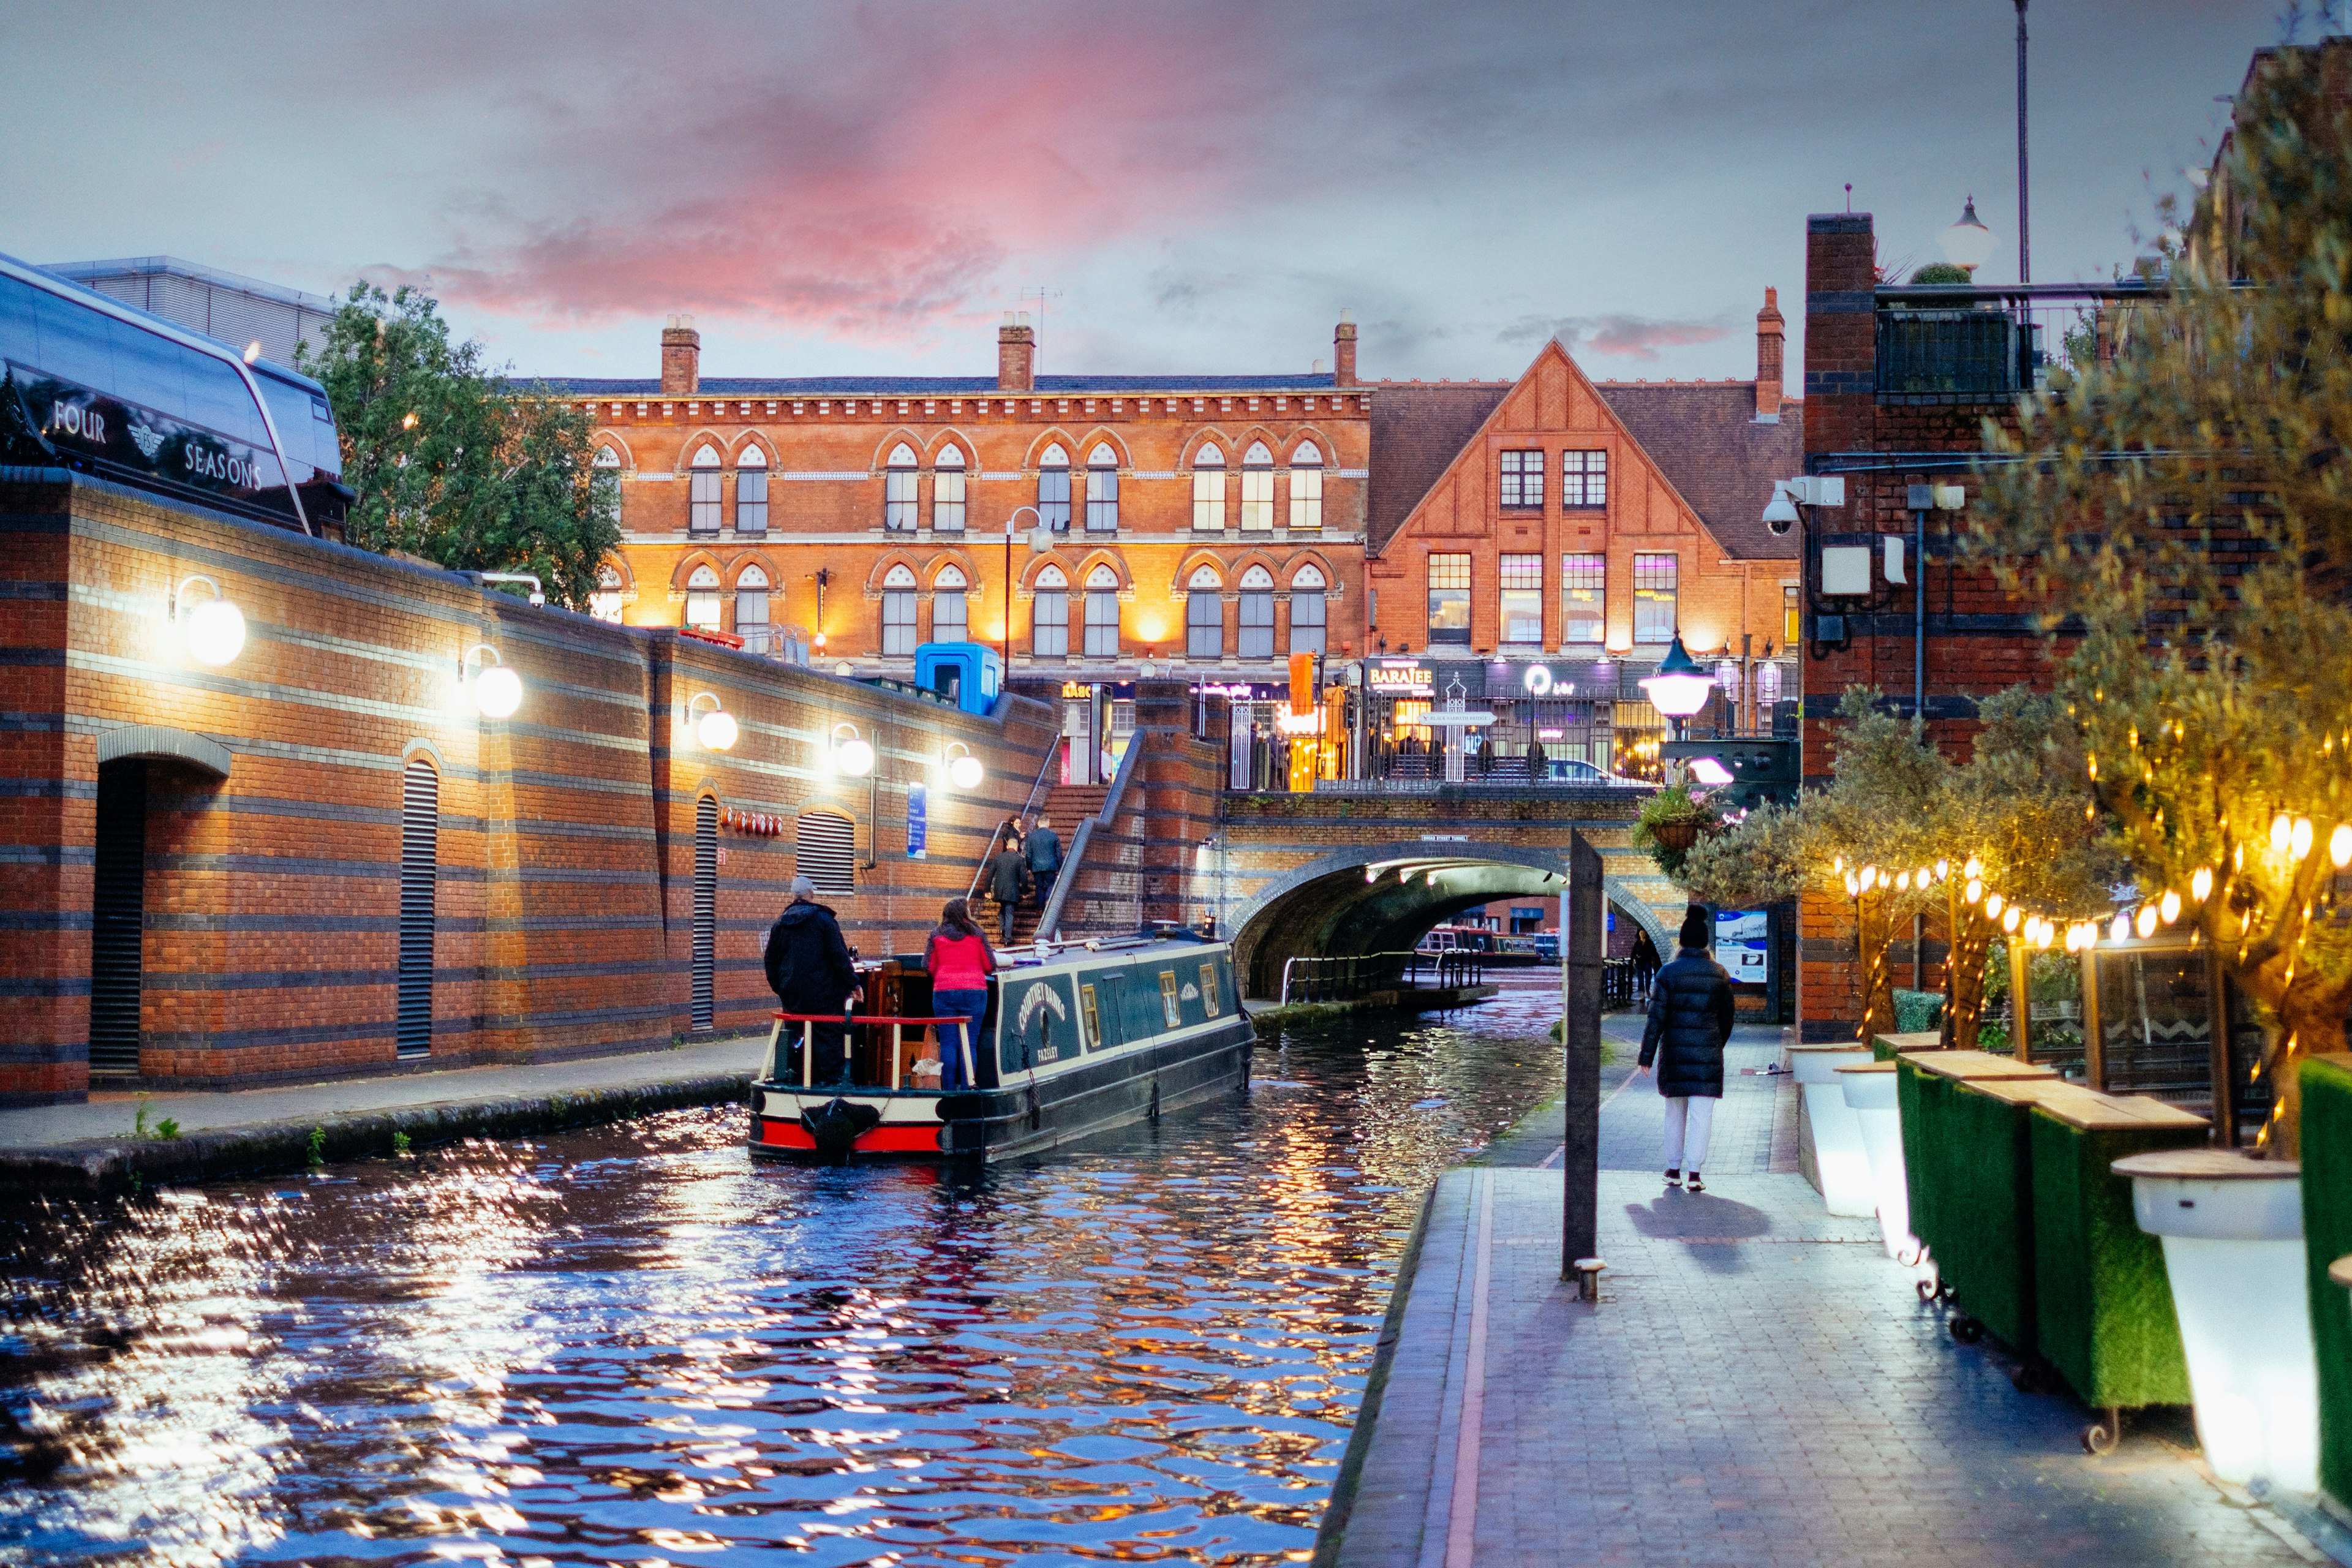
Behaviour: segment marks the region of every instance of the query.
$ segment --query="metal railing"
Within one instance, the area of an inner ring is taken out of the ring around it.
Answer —
[[[1080,820],[1061,867],[1051,900],[1041,909],[1036,931],[1042,935],[1057,937],[1065,910],[1074,891],[1097,826],[1106,830],[1111,828],[1144,747],[1144,731],[1133,731],[1098,813]]]
[[[1024,819],[1035,811],[1045,790],[1046,777],[1062,752],[1062,737],[1057,733],[1049,745],[1024,805],[1014,819]],[[1003,835],[1005,824],[1001,821],[992,832],[976,868],[966,895],[967,902],[976,900],[989,864]]]
[[[1480,984],[1486,954],[1451,950],[1439,952],[1410,951],[1321,957],[1295,956],[1285,961],[1280,994],[1282,1005],[1359,1000],[1374,992],[1402,990],[1417,986],[1425,971],[1437,989],[1446,989]]]
[[[1629,1008],[1634,1005],[1637,993],[1637,976],[1634,963],[1630,958],[1606,959],[1603,963],[1601,1005],[1604,1010]]]

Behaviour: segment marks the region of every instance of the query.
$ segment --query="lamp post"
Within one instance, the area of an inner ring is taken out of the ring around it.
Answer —
[[[1975,271],[1990,258],[1997,244],[1996,237],[1977,216],[1971,194],[1966,200],[1962,216],[1938,236],[1938,245],[1949,261],[1966,270],[1972,279]]]
[[[1037,522],[1030,536],[1032,553],[1041,552],[1052,547],[1052,531],[1043,521],[1042,515],[1034,506],[1025,505],[1015,509],[1006,518],[1002,657],[1005,678],[1008,681],[1011,669],[1010,651],[1011,605],[1013,595],[1013,544],[1018,531],[1015,525],[1018,517],[1025,510]]]
[[[1639,681],[1656,709],[1674,721],[1674,739],[1683,739],[1683,721],[1704,708],[1714,688],[1714,678],[1689,655],[1677,629],[1667,654],[1652,675]]]

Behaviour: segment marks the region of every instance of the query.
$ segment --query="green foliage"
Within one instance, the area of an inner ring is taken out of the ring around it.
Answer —
[[[592,469],[593,426],[586,414],[564,402],[515,386],[484,366],[478,342],[453,342],[434,299],[404,286],[390,295],[370,284],[356,284],[318,342],[297,356],[300,368],[320,379],[341,429],[345,483],[358,492],[346,521],[349,542],[370,550],[411,553],[453,570],[530,572],[541,577],[549,601],[584,609],[601,563],[620,547],[617,499]]]
[[[1680,878],[1689,849],[1673,847],[1658,840],[1657,830],[1685,824],[1697,828],[1701,841],[1720,824],[1720,815],[1711,805],[1694,798],[1687,784],[1677,784],[1663,789],[1644,802],[1631,837],[1633,847],[1648,851],[1668,878]]]
[[[316,1170],[322,1168],[326,1163],[325,1149],[326,1136],[322,1126],[314,1126],[310,1134],[306,1148],[306,1164],[310,1169]]]
[[[151,1123],[152,1108],[143,1095],[136,1106],[132,1135],[135,1140],[147,1141],[152,1134]]]
[[[174,1118],[164,1118],[157,1123],[153,1135],[158,1140],[166,1141],[175,1139],[180,1135],[180,1125]]]
[[[1969,269],[1950,262],[1934,262],[1921,266],[1911,274],[1908,282],[1914,285],[1966,285],[1973,280]]]
[[[1942,993],[1897,988],[1893,992],[1896,1033],[1914,1034],[1935,1030],[1939,1025],[1946,999]]]
[[[410,1135],[404,1131],[395,1129],[393,1133],[392,1142],[393,1152],[395,1156],[406,1157],[411,1152],[412,1142]]]

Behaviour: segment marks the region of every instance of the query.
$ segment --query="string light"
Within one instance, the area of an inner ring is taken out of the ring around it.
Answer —
[[[2159,907],[2160,918],[2165,924],[2169,925],[2177,920],[2180,910],[2182,902],[2179,894],[2176,890],[2168,889],[2162,895]]]
[[[2002,928],[2005,932],[2013,933],[2017,931],[2021,922],[2019,911],[2012,906],[2000,917]]]
[[[2213,872],[2210,868],[2200,867],[2193,873],[2191,880],[2191,896],[2199,903],[2204,902],[2210,896],[2213,883]]]
[[[2157,929],[2158,919],[2158,908],[2153,905],[2142,905],[2133,923],[2139,937],[2145,939],[2151,937]]]
[[[2132,922],[2128,915],[2119,912],[2114,918],[2109,930],[2109,939],[2118,943],[2128,940],[2132,931]]]
[[[2315,826],[2309,818],[2298,816],[2292,826],[2290,848],[2292,858],[2299,864],[2309,855],[2315,840]]]
[[[1948,859],[1939,858],[1935,864],[1934,870],[1936,879],[1940,882],[1949,874],[1949,863]]]
[[[1983,873],[1982,862],[1979,857],[1971,855],[1964,865],[1963,875],[1973,881],[1980,879]]]
[[[1972,878],[1968,881],[1963,892],[1964,901],[1972,906],[1985,897],[1983,884],[1979,879]],[[1989,910],[1989,913],[1997,911]]]
[[[2331,862],[2337,869],[2352,863],[2352,824],[2338,824],[2330,835],[2329,848]]]
[[[2275,816],[2269,830],[2269,842],[2272,852],[2275,855],[2285,855],[2288,850],[2293,837],[2293,821],[2285,813],[2282,812]]]
[[[1992,893],[1986,896],[1984,904],[1986,916],[1990,919],[2000,919],[2006,902],[2000,893]],[[2013,922],[2010,929],[2014,929]]]

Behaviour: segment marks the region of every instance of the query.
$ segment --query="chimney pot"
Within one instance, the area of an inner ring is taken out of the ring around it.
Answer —
[[[669,316],[661,335],[661,393],[666,397],[693,396],[698,392],[698,362],[699,338],[690,315],[677,314]]]
[[[1005,392],[1028,392],[1034,390],[1034,334],[1026,314],[1008,311],[999,332],[998,390]]]
[[[1333,373],[1335,385],[1350,386],[1357,384],[1357,328],[1352,321],[1351,310],[1343,310],[1335,330]]]
[[[1784,395],[1785,321],[1777,305],[1777,288],[1767,286],[1765,302],[1757,318],[1758,356],[1755,387],[1755,419],[1760,423],[1779,423]]]

